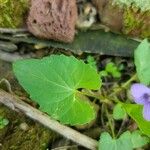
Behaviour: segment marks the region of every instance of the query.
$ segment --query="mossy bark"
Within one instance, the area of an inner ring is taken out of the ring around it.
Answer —
[[[0,0],[0,27],[9,28],[14,28],[21,27],[24,23],[24,18],[29,6],[29,0]]]
[[[49,144],[53,142],[57,136],[54,132],[40,125],[40,124],[33,121],[25,117],[23,114],[12,111],[5,107],[1,105],[0,106],[0,116],[1,116],[8,119],[9,120],[9,124],[7,126],[0,130],[0,142],[1,144],[0,149],[3,150],[44,150],[48,148]],[[21,129],[21,124],[24,123],[29,127],[25,130]]]

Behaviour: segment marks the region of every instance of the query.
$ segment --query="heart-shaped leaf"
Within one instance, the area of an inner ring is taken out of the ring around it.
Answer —
[[[63,55],[57,56],[59,55],[52,55],[49,57],[47,57],[40,60],[34,59],[22,60],[18,61],[13,64],[13,68],[16,76],[20,83],[30,95],[32,99],[40,104],[40,109],[46,112],[51,116],[56,119],[57,119],[63,123],[72,125],[79,124],[83,124],[87,123],[92,120],[95,116],[95,112],[93,108],[88,101],[84,100],[83,95],[77,90],[83,88],[95,90],[100,89],[101,81],[97,72],[94,68],[87,64],[73,57],[68,57]]]
[[[116,120],[120,120],[125,118],[126,116],[126,111],[125,110],[119,102],[118,104],[116,104],[113,110],[113,118]]]
[[[110,134],[106,132],[102,133],[100,138],[99,145],[99,150],[132,150],[136,148],[139,148],[149,143],[149,138],[147,137],[142,136],[140,132],[140,131],[137,130],[132,133],[131,133],[128,131],[124,132],[118,139],[114,139],[109,135]]]
[[[114,139],[108,134],[110,133],[105,132],[101,134],[99,145],[99,150],[132,150],[133,146],[131,140],[131,136],[130,132],[126,131],[128,132],[123,133],[119,138],[120,139]]]
[[[138,77],[141,83],[146,84],[144,85],[149,85],[150,83],[150,59],[149,61],[150,57],[150,44],[147,39],[143,40],[142,42],[135,51],[134,55],[136,68]]]
[[[132,144],[133,144],[133,148],[138,148],[142,147],[147,144],[149,143],[149,138],[145,136],[142,136],[140,131],[137,130],[133,132],[131,136]]]

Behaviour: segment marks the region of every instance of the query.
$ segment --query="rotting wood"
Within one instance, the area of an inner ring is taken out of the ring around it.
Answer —
[[[24,28],[15,29],[11,28],[0,28],[0,33],[5,33],[10,34],[21,33],[28,32],[28,29]]]
[[[0,60],[2,60],[8,62],[13,62],[17,60],[28,58],[32,57],[28,54],[24,55],[21,56],[20,54],[16,53],[11,53],[5,52],[1,50],[0,51]]]
[[[37,121],[47,127],[53,130],[67,138],[75,142],[76,143],[85,147],[92,150],[96,150],[98,146],[98,142],[95,140],[74,130],[71,128],[61,124],[59,122],[52,119],[46,114],[34,108],[28,104],[19,99],[20,98],[16,96],[8,93],[2,90],[0,90],[0,103],[4,104],[6,106],[15,111],[19,111],[23,113],[27,116],[36,121]]]
[[[1,41],[0,39],[0,49],[6,52],[10,52],[10,53],[14,52],[18,49],[17,45],[11,42],[5,41]]]

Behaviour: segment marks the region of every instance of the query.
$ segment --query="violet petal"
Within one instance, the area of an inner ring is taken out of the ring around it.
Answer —
[[[145,105],[144,104],[143,113],[143,118],[144,116],[145,120],[150,121],[150,102],[148,103]]]
[[[146,104],[147,103],[147,99],[143,96],[146,94],[150,95],[150,88],[149,88],[146,86],[142,84],[136,83],[132,85],[131,88],[131,94],[133,97],[134,101],[138,104]]]

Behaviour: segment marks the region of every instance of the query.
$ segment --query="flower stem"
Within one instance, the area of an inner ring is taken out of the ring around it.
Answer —
[[[120,87],[125,88],[127,88],[130,84],[131,82],[137,79],[137,74],[135,74]]]

